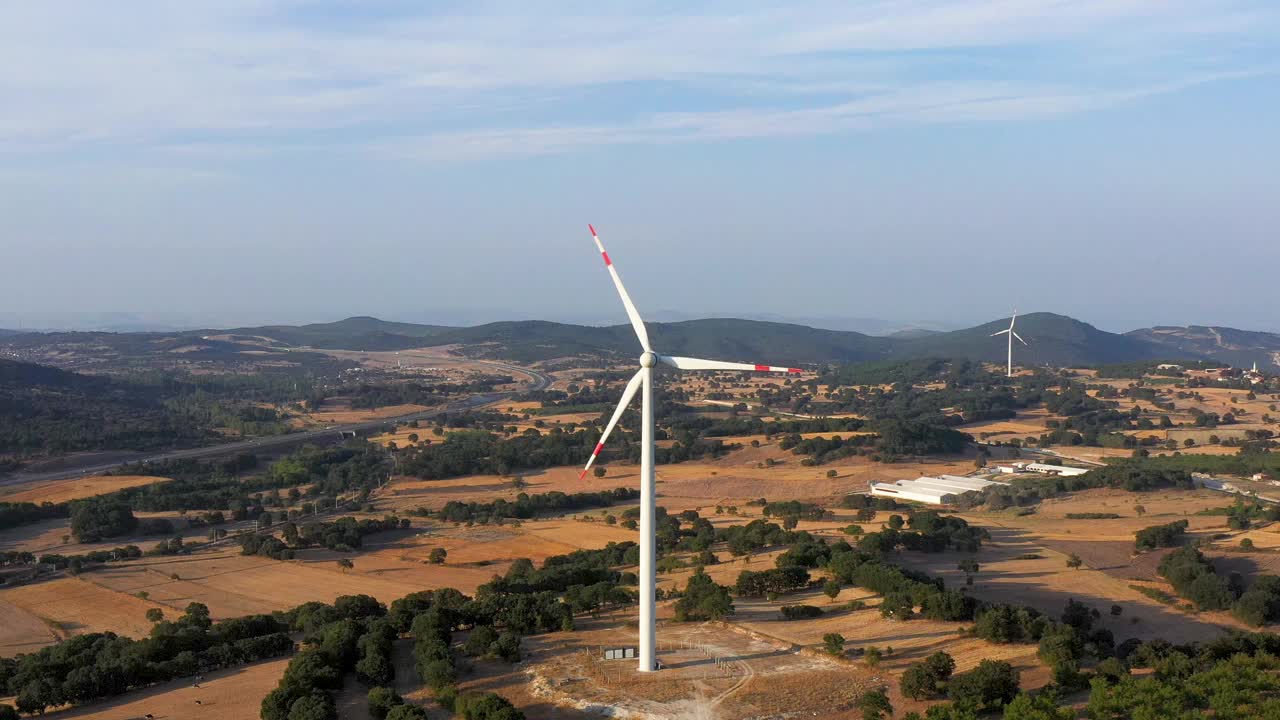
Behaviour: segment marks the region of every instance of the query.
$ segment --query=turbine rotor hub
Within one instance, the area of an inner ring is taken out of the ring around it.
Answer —
[[[656,353],[650,352],[645,352],[640,356],[639,360],[641,367],[648,368],[652,368],[656,366],[658,361]]]

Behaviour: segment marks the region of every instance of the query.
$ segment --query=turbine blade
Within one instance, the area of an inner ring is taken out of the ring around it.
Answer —
[[[734,370],[768,372],[800,373],[801,369],[788,367],[743,363],[729,362],[674,356],[659,356],[659,361],[682,370]]]
[[[1002,330],[991,334],[991,337],[1000,336],[998,335],[1006,334],[1011,332],[1011,329],[1005,329],[1007,330]]]
[[[1013,337],[1017,339],[1025,345],[1028,343],[1015,332],[1012,332]]]
[[[634,397],[641,385],[644,373],[643,368],[628,382],[620,401],[586,465],[580,474],[579,480],[582,480],[603,448],[606,440],[620,419],[623,413]]]
[[[643,321],[631,300],[610,258],[592,225],[588,224],[590,231],[621,298],[630,321],[644,351],[651,351],[648,335]]]

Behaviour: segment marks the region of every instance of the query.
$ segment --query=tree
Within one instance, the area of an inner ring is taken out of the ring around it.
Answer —
[[[883,656],[882,650],[875,646],[870,646],[864,649],[863,658],[867,665],[873,668],[878,666]]]
[[[385,720],[428,720],[428,715],[423,709],[415,705],[402,704],[393,707],[387,715]]]
[[[1076,717],[1075,709],[1059,707],[1056,694],[1049,692],[1033,695],[1020,692],[1004,709],[1003,720],[1071,720]]]
[[[1009,663],[1002,661],[983,660],[974,670],[953,677],[948,686],[947,691],[949,696],[957,706],[977,712],[995,710],[1010,702],[1019,692],[1020,675]]]
[[[149,608],[144,615],[149,622],[158,623],[164,619],[163,611],[159,608]]]
[[[1079,569],[1083,564],[1082,560],[1076,553],[1071,553],[1066,562],[1067,567],[1074,569]]]
[[[1146,512],[1146,507],[1140,504],[1138,504],[1134,506],[1135,513],[1141,518]]]
[[[690,577],[683,595],[675,604],[675,619],[680,622],[698,620],[718,620],[732,614],[734,609],[728,588],[717,585],[704,571],[699,570]]]
[[[388,714],[395,706],[403,704],[403,699],[390,687],[381,686],[370,689],[367,695],[368,708],[371,715],[378,720],[384,720]]]
[[[827,653],[841,658],[844,654],[845,639],[840,633],[828,633],[823,636],[824,649]]]
[[[826,478],[836,478],[838,473],[835,469],[829,469],[826,473]]]
[[[0,720],[19,720],[19,714],[12,706],[0,704]]]
[[[354,567],[353,561],[348,558],[341,558],[336,561],[337,564],[343,571],[345,574],[345,571]]]
[[[56,687],[42,679],[35,679],[28,682],[21,687],[16,698],[16,709],[22,713],[38,713],[43,715],[46,707],[61,704],[61,700]]]
[[[923,663],[916,663],[908,667],[903,673],[900,680],[900,689],[903,695],[915,700],[919,700],[933,697],[939,694],[940,690],[937,679]]]
[[[949,654],[940,651],[932,654],[923,661],[913,664],[903,673],[900,683],[900,687],[904,695],[913,699],[921,699],[939,696],[943,691],[943,685],[951,676],[955,667],[955,661]]]
[[[856,703],[858,708],[862,711],[863,720],[881,720],[894,712],[887,695],[883,689],[876,689],[865,692],[861,695]]]
[[[596,465],[593,470],[593,474],[595,478],[601,478],[605,477],[607,471],[605,467],[600,465]]]
[[[828,596],[831,601],[834,601],[841,591],[841,586],[839,582],[833,579],[826,581],[823,586],[823,593]]]
[[[313,693],[302,697],[296,700],[291,704],[287,720],[337,720],[338,716],[332,697],[326,693]]]
[[[444,564],[447,557],[447,550],[443,548],[438,547],[432,549],[429,554],[429,561],[433,564]]]

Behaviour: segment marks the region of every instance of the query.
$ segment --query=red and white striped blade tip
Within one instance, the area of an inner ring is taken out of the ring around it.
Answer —
[[[589,223],[588,227],[593,237],[598,237],[598,236],[592,224]]]
[[[802,373],[802,369],[796,368],[779,367],[764,365],[755,365],[755,371],[768,372]]]
[[[582,481],[589,470],[585,469],[580,473],[579,477],[579,481]]]

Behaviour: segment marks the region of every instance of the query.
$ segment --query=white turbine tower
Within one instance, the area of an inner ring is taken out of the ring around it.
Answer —
[[[992,334],[991,336],[994,337],[1004,334],[1008,334],[1007,377],[1013,377],[1012,362],[1012,342],[1015,337],[1026,346],[1027,344],[1014,330],[1014,326],[1016,322],[1016,309],[1012,315],[1009,328]]]
[[[628,383],[618,405],[580,476],[584,477],[604,446],[605,442],[638,390],[642,389],[640,533],[639,618],[639,671],[650,672],[656,669],[655,645],[656,637],[655,593],[656,585],[655,560],[655,510],[653,369],[659,362],[681,370],[728,370],[800,373],[800,369],[753,364],[716,361],[656,354],[651,348],[644,323],[626,291],[610,258],[593,227],[588,226],[616,287],[643,351],[639,359],[640,368]]]

